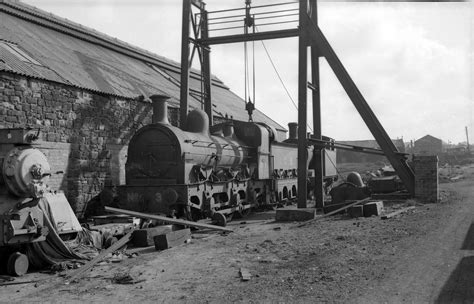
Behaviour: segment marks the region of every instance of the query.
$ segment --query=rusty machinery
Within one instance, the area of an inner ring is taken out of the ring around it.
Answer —
[[[3,262],[8,262],[2,268],[6,267],[8,273],[14,275],[21,275],[27,272],[29,262],[25,254],[27,250],[26,246],[31,243],[45,241],[50,229],[54,229],[61,235],[74,233],[82,230],[64,194],[51,191],[47,183],[51,173],[51,167],[45,155],[38,149],[34,148],[33,144],[38,138],[38,131],[19,129],[0,129],[0,185],[0,253]],[[54,223],[47,222],[54,218]]]

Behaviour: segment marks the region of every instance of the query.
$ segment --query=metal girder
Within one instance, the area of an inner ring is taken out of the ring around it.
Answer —
[[[293,37],[299,37],[299,29],[288,29],[286,30],[282,30],[263,32],[252,33],[222,36],[198,39],[197,42],[206,45],[224,44],[242,42],[249,41],[253,41],[273,39]]]
[[[341,84],[350,98],[355,107],[395,170],[403,182],[408,191],[413,195],[415,187],[414,182],[414,173],[407,163],[405,157],[400,155],[397,149],[371,109],[337,56],[322,32],[317,25],[313,23],[309,19],[309,25],[307,29],[312,42],[318,49],[321,55],[324,56]]]
[[[300,18],[299,25],[300,30],[299,35],[299,47],[298,70],[298,143],[297,160],[298,166],[297,170],[298,174],[297,184],[298,188],[297,203],[298,208],[307,208],[307,141],[307,61],[307,54],[308,40],[306,31],[304,30],[307,25],[307,18],[303,18],[307,15],[307,1],[305,0],[300,2],[299,13]]]
[[[209,119],[209,126],[213,125],[211,90],[212,84],[210,66],[210,50],[209,45],[202,43],[197,43],[198,37],[206,39],[208,36],[208,14],[205,8],[205,3],[199,0],[183,0],[182,25],[181,72],[180,79],[180,127],[184,129],[187,120],[189,92],[189,79],[192,62],[196,49],[198,53],[201,66],[201,78],[203,83],[202,87],[203,91],[202,98],[204,109]],[[196,6],[200,11],[201,19],[198,21],[193,19],[192,5]],[[190,38],[190,26],[192,26],[194,38]],[[194,46],[190,57],[190,45],[192,42]]]
[[[181,55],[181,64],[180,87],[180,127],[184,128],[187,118],[188,108],[189,86],[189,67],[190,43],[189,39],[190,29],[191,0],[183,0],[182,23],[182,32]]]
[[[210,50],[209,45],[205,44],[201,44],[202,51],[201,70],[202,68],[204,99],[204,109],[209,119],[209,126],[213,126],[212,103],[211,92],[212,82],[211,78],[210,55]],[[208,12],[202,9],[201,12],[201,20],[202,24],[201,29],[201,35],[203,39],[208,37]]]
[[[311,45],[311,66],[312,84],[314,88],[312,92],[313,128],[313,139],[322,140],[321,104],[320,95],[320,86],[319,63],[319,52],[317,48]],[[313,188],[314,190],[314,196],[317,208],[324,208],[324,203],[323,179],[324,171],[323,167],[324,159],[324,152],[322,148],[314,144],[313,155],[313,167],[315,176]],[[310,1],[310,17],[313,23],[317,25],[317,5],[316,1]]]

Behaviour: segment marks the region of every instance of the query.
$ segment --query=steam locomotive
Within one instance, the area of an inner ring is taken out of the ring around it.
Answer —
[[[273,206],[293,200],[297,197],[297,144],[295,124],[291,126],[290,138],[282,142],[276,141],[276,130],[263,123],[238,121],[232,120],[209,127],[209,121],[205,111],[194,110],[189,113],[185,128],[181,129],[170,124],[167,115],[167,97],[158,95],[150,96],[153,103],[153,123],[138,130],[129,143],[126,167],[126,185],[105,188],[100,197],[102,204],[136,211],[162,214],[194,220],[211,217],[218,225],[225,225],[227,220],[234,215],[241,217],[248,213],[252,207]],[[335,168],[327,158],[324,177],[329,182],[336,177]],[[325,155],[335,159],[335,150],[327,150]],[[308,150],[308,167],[312,158],[312,146]]]

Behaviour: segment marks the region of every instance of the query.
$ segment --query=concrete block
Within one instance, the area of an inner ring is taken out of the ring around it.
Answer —
[[[154,242],[156,250],[163,250],[178,246],[184,244],[185,244],[188,239],[191,239],[191,232],[189,228],[185,228],[187,229],[178,230],[170,232],[166,234],[156,235],[154,238]]]
[[[357,205],[348,208],[348,212],[349,216],[353,218],[362,217],[364,216],[364,209],[362,205]]]
[[[282,208],[276,210],[276,216],[275,220],[278,221],[304,221],[312,219],[314,219],[315,215],[315,209],[313,208],[290,209],[288,209],[290,208]]]
[[[165,225],[149,228],[135,230],[132,235],[132,244],[136,247],[146,247],[154,245],[154,236],[160,235],[172,232],[174,230],[176,230],[175,225]]]
[[[363,211],[364,217],[369,217],[373,215],[378,216],[380,215],[383,208],[383,202],[381,201],[378,201],[374,202],[370,202],[363,205]]]

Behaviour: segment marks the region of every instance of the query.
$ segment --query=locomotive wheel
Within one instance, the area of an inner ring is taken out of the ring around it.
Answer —
[[[214,224],[220,226],[225,227],[227,223],[227,220],[225,215],[221,213],[217,212],[215,212],[212,216],[212,220]]]
[[[7,273],[13,276],[21,276],[25,274],[27,272],[29,265],[28,259],[26,255],[19,252],[15,252],[9,256],[7,264]]]
[[[242,218],[248,216],[250,214],[251,210],[250,208],[244,209],[242,205],[242,208],[238,211],[235,212],[238,217],[238,218]]]

